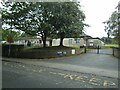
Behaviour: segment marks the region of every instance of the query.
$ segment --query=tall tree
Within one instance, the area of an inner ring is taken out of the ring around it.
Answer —
[[[3,33],[7,33],[7,37],[8,39],[10,38],[14,40],[20,37],[20,32],[16,32],[16,30],[19,31],[17,30],[23,31],[29,34],[35,35],[35,30],[34,33],[31,29],[30,31],[31,28],[29,28],[30,19],[29,18],[29,12],[31,9],[31,3],[23,2],[5,2],[1,4],[3,5],[2,12],[2,17],[3,27],[2,27],[4,31],[3,32]],[[4,35],[6,34],[3,34],[3,37],[5,37]]]
[[[50,35],[57,34],[59,38],[60,36],[60,44],[62,47],[63,43],[63,39],[71,35],[72,37],[75,36],[75,37],[82,32],[83,28],[85,24],[83,22],[85,18],[85,16],[81,9],[80,10],[80,5],[76,2],[40,2],[20,2],[13,2],[12,4],[10,3],[6,3],[4,4],[5,8],[3,10],[3,14],[2,12],[3,18],[3,22],[9,25],[10,25],[11,30],[12,28],[20,30],[32,35],[37,35],[41,36],[41,37],[43,41],[43,46],[46,47],[46,38],[52,36]],[[73,27],[77,27],[77,29],[72,29]]]
[[[43,41],[43,46],[46,47],[46,38],[50,36],[50,33],[53,28],[53,26],[51,24],[51,17],[53,16],[52,12],[53,8],[52,8],[54,5],[54,3],[48,2],[49,3],[43,2],[36,2],[38,3],[34,3],[34,5],[31,16],[32,16],[32,27],[34,27],[34,29],[35,29],[37,33],[36,33],[39,37],[40,35]]]
[[[63,39],[66,37],[72,37],[76,36],[75,37],[82,33],[83,28],[85,24],[83,22],[85,18],[85,16],[83,12],[82,11],[81,9],[80,11],[80,4],[76,2],[59,2],[61,3],[57,3],[54,10],[54,17],[52,19],[52,25],[53,25],[55,29],[57,34],[58,34],[58,36],[60,39],[60,46],[63,46]]]
[[[26,33],[30,34],[34,36],[41,36],[41,37],[43,41],[43,46],[46,47],[46,39],[49,32],[52,28],[52,27],[49,22],[49,17],[51,16],[50,11],[51,13],[52,8],[50,8],[50,3],[38,2],[14,2],[10,3],[5,3],[3,4],[5,8],[3,8],[2,17],[3,15],[3,23],[10,25],[9,30],[12,29],[17,29],[25,32]],[[10,9],[7,9],[8,8]]]
[[[111,37],[109,36],[114,36],[115,40],[119,41],[118,40],[118,12],[116,11],[114,11],[110,17],[109,20],[108,20],[102,23],[106,24],[105,25],[105,33],[106,31],[109,39]]]

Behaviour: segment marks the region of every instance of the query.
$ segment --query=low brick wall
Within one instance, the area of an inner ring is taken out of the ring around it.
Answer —
[[[19,45],[9,44],[7,45],[2,45],[2,56],[5,57],[20,58],[28,58],[35,59],[50,58],[60,57],[67,56],[75,55],[79,54],[84,53],[84,48],[78,49],[72,49],[58,50],[46,50],[48,51],[44,50],[43,51],[38,49],[39,50],[22,50],[24,49],[24,45]]]
[[[116,58],[120,58],[120,48],[112,47],[113,51],[113,56],[118,57]]]
[[[4,45],[3,43],[2,48],[2,56],[5,57],[18,57],[20,52],[21,52],[24,47],[24,45],[20,45],[12,44],[6,44]]]
[[[57,50],[59,51],[53,50],[48,50],[46,54],[46,51],[32,51],[26,52],[28,51],[24,52],[21,52],[18,57],[21,58],[26,58],[37,59],[50,58],[61,57],[66,56],[77,55],[83,53],[84,53],[84,48],[83,48],[79,50],[76,49],[75,52],[75,54],[72,54],[72,50],[74,49],[69,50],[71,49],[67,50]]]

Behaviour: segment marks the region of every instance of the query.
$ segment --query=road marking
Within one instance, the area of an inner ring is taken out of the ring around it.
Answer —
[[[97,83],[99,79],[100,80],[102,79],[95,78],[91,78],[89,81],[90,84],[95,85],[99,85],[99,86],[101,85]]]
[[[106,79],[104,80],[97,78],[96,79],[96,75],[92,74],[94,75],[87,77],[89,76],[82,75],[68,74],[57,72],[48,72],[51,74],[58,75],[62,77],[67,79],[74,80],[87,83],[93,85],[97,86],[110,87],[110,86],[113,87],[117,87],[117,84],[112,81]],[[40,70],[33,69],[29,69],[25,67],[27,66],[21,65],[20,64],[16,66],[15,65],[11,65],[10,63],[10,67],[23,67],[27,70],[29,70],[35,72],[39,72],[46,71],[46,69],[38,69]],[[9,63],[4,63],[4,65],[7,64]],[[19,73],[21,72],[16,72]]]
[[[87,76],[78,76],[74,79],[80,81],[85,82],[89,79],[88,78]]]
[[[72,80],[78,75],[65,75],[64,78],[68,78]]]
[[[106,87],[111,86],[115,86],[116,84],[114,82],[106,80],[104,80],[103,86]]]
[[[62,75],[60,76],[66,75],[62,73],[58,73],[58,75]]]
[[[52,72],[48,72],[52,74],[56,74],[58,73]]]
[[[113,82],[108,80],[104,80],[97,78],[93,77],[97,75],[92,76],[88,78],[88,76],[82,75],[76,75],[68,74],[60,73],[52,72],[48,72],[55,75],[63,76],[62,77],[67,79],[74,80],[86,83],[97,86],[102,86],[107,87],[114,86],[118,86]]]

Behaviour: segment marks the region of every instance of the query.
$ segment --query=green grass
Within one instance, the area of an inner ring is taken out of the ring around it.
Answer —
[[[30,46],[32,47],[28,47],[24,48],[24,51],[39,51],[39,50],[43,51],[54,50],[54,51],[57,50],[55,51],[62,50],[75,49],[79,49],[77,47],[73,47],[61,46],[55,46],[47,47],[35,46]]]
[[[105,44],[105,47],[119,47],[118,44]]]
[[[79,49],[81,48],[78,46],[67,46],[68,48]]]
[[[24,50],[28,50],[38,48],[43,48],[40,46],[29,46],[31,47],[25,46]]]

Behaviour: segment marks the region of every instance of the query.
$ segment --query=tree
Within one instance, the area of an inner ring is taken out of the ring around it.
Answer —
[[[2,8],[2,19],[3,25],[2,29],[3,27],[3,32],[2,36],[6,38],[7,35],[7,39],[9,36],[10,38],[15,40],[21,37],[21,35],[20,31],[23,31],[31,35],[35,35],[35,30],[34,33],[31,29],[30,31],[29,24],[30,23],[28,19],[29,17],[28,11],[29,12],[31,8],[30,7],[31,3],[21,2],[5,2],[1,4],[5,7]]]
[[[15,29],[23,31],[28,34],[35,36],[41,36],[41,37],[43,41],[43,46],[46,47],[46,40],[48,33],[49,35],[49,30],[53,29],[52,28],[52,27],[49,22],[50,22],[49,19],[51,15],[50,13],[52,9],[50,3],[38,2],[14,2],[10,3],[5,3],[3,4],[5,8],[3,8],[3,10],[2,14],[3,18],[2,18],[4,23],[9,25],[11,27],[6,29],[12,30],[10,29]],[[8,8],[10,9],[7,9]]]
[[[84,25],[85,25],[83,22],[85,18],[85,16],[83,12],[82,11],[81,9],[80,11],[80,7],[79,3],[75,2],[60,2],[62,3],[57,3],[55,8],[54,9],[54,17],[52,17],[52,24],[54,27],[56,31],[56,33],[60,39],[60,46],[63,46],[63,39],[66,37],[76,37],[80,35],[82,33]]]
[[[106,24],[105,25],[105,32],[107,32],[108,38],[109,40],[110,38],[110,36],[114,36],[114,39],[118,41],[118,12],[116,11],[114,11],[110,17],[109,20],[108,20],[102,23]]]
[[[64,38],[69,36],[70,37],[75,37],[79,35],[82,31],[85,25],[83,22],[85,18],[85,17],[84,13],[80,9],[80,5],[76,2],[39,2],[35,3],[37,2],[13,2],[11,3],[5,3],[4,6],[3,13],[2,11],[3,21],[4,23],[9,25],[11,27],[8,29],[15,29],[23,31],[26,33],[30,34],[34,36],[41,36],[41,37],[43,41],[43,46],[46,47],[46,39],[47,37],[56,36],[61,38],[60,43],[61,47],[63,44],[63,40]]]
[[[36,33],[33,33],[33,29],[30,28],[31,19],[30,15],[31,11],[30,13],[31,9],[32,11],[33,3],[23,2],[7,2],[3,3],[4,8],[3,6],[2,10],[2,18],[3,24],[9,25],[9,28],[8,26],[4,28],[6,29],[13,30],[20,30],[25,32],[29,34],[33,34],[33,35]]]
[[[50,36],[50,32],[52,31],[53,27],[51,23],[51,17],[53,17],[53,13],[52,12],[54,4],[55,3],[47,2],[49,3],[43,2],[36,2],[38,3],[34,3],[34,5],[31,16],[32,17],[32,21],[31,24],[32,22],[32,27],[34,27],[34,29],[35,29],[37,33],[36,32],[37,36],[41,36],[41,37],[43,41],[43,46],[46,47],[46,38]]]
[[[61,47],[63,45],[63,41],[64,37],[68,37],[67,35],[72,36],[72,38],[75,33],[76,35],[76,36],[82,32],[84,25],[83,23],[85,16],[83,12],[79,10],[79,4],[75,2],[74,3],[72,2],[58,2],[50,3],[52,2],[46,3],[47,2],[44,2],[40,3],[35,3],[34,7],[35,5],[33,12],[32,10],[33,15],[31,15],[34,20],[32,20],[32,24],[33,22],[36,26],[34,27],[36,31],[37,29],[37,35],[40,35],[43,41],[43,44],[45,48],[46,42],[46,37],[51,37],[51,35],[55,36],[56,34],[58,38],[59,36],[61,40],[60,39],[60,43]],[[71,30],[71,27],[77,27],[77,29],[75,30]],[[77,32],[72,34],[70,33],[72,32],[74,32],[72,31]]]

